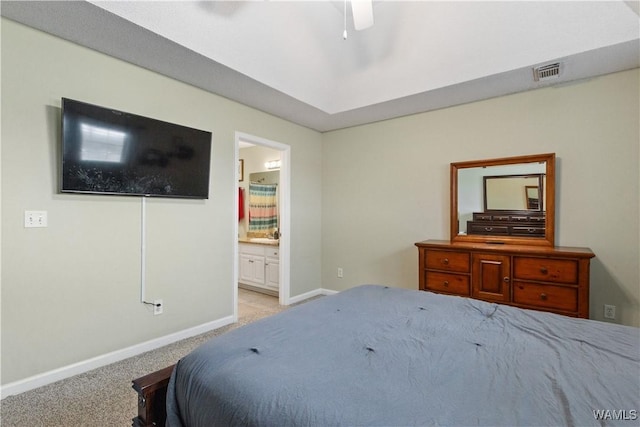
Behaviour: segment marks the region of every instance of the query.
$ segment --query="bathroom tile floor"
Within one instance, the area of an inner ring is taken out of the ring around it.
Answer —
[[[238,288],[238,315],[239,321],[243,319],[254,319],[258,317],[263,317],[280,312],[286,309],[286,307],[279,305],[278,297],[272,296],[249,290]]]

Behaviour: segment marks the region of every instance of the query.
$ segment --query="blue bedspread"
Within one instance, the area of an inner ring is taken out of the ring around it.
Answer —
[[[387,426],[550,425],[555,426],[612,425],[633,426],[640,425],[640,329],[522,309],[465,298],[372,285],[366,285],[312,301],[212,339],[178,362],[170,382],[167,401],[169,427],[254,426]]]

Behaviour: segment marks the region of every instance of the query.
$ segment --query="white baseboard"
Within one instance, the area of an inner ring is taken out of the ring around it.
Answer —
[[[148,341],[66,366],[4,385],[0,387],[0,399],[21,393],[46,385],[110,364],[171,344],[178,341],[211,331],[235,322],[234,316],[229,316]]]
[[[312,291],[293,297],[289,298],[289,304],[294,304],[316,296],[323,295],[331,295],[339,292],[322,288],[319,288]]]

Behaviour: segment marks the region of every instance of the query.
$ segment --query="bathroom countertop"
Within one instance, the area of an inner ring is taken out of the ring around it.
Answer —
[[[239,238],[238,241],[240,243],[257,244],[261,245],[274,246],[279,246],[279,240],[263,238]]]

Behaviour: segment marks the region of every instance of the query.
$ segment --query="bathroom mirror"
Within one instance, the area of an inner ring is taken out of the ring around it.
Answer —
[[[518,244],[555,246],[555,153],[451,163],[451,242],[480,242],[500,244]]]

